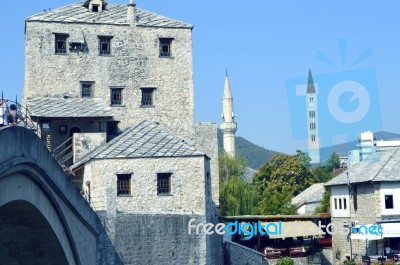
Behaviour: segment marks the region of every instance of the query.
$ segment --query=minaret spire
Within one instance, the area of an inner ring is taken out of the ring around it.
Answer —
[[[226,72],[224,89],[223,100],[222,99],[223,106],[223,111],[222,115],[223,121],[220,127],[223,133],[223,141],[224,151],[230,155],[235,157],[235,133],[237,129],[237,125],[234,120],[235,116],[233,110],[233,99],[230,86],[227,69]]]
[[[311,160],[311,164],[320,164],[320,151],[319,153],[320,145],[319,133],[318,114],[318,104],[317,95],[312,75],[311,70],[309,68],[306,96],[307,123],[308,141],[308,154]]]

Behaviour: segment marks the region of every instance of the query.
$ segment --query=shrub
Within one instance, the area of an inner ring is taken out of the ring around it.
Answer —
[[[277,262],[277,265],[293,265],[295,264],[293,259],[292,259],[288,257],[284,257],[280,258]]]

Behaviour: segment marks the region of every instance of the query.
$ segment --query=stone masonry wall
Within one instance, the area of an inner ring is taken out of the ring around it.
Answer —
[[[218,154],[218,148],[217,129],[217,125],[214,123],[207,123],[204,122],[200,123],[195,123],[195,136],[196,140],[195,147],[209,156],[211,160],[211,173],[212,193],[212,197],[215,205],[219,207],[219,177]]]
[[[246,247],[234,242],[227,241],[224,243],[225,247],[225,263],[223,264],[230,265],[264,265],[268,264],[266,260],[263,260],[263,254],[252,249]]]
[[[148,119],[160,123],[174,134],[182,138],[192,138],[194,131],[194,101],[192,72],[192,40],[191,29],[179,28],[133,27],[126,25],[115,25],[80,23],[67,23],[28,21],[26,24],[25,75],[24,100],[31,97],[63,97],[65,93],[72,97],[81,97],[81,82],[87,81],[94,82],[94,97],[102,98],[110,105],[110,88],[114,87],[123,88],[122,94],[123,100],[122,106],[112,106],[112,110],[122,129],[144,119]],[[55,33],[67,33],[70,37],[83,33],[88,48],[88,52],[77,52],[69,51],[64,55],[55,54]],[[159,39],[164,37],[173,38],[171,47],[172,58],[159,58]],[[107,56],[100,56],[98,51],[99,35],[112,36],[111,43],[111,54]],[[141,88],[154,87],[154,107],[141,107]]]
[[[350,218],[332,218],[332,223],[343,227],[344,222],[350,223],[352,221],[358,221],[358,225],[375,224],[376,222],[376,217],[380,217],[380,209],[379,188],[377,184],[365,183],[357,184],[357,210],[354,209],[354,198],[352,194],[350,194],[349,209],[350,207]],[[351,249],[353,256],[357,254],[357,260],[361,261],[361,256],[365,255],[366,249],[369,255],[373,255],[377,254],[377,241],[352,240],[350,241],[350,234],[338,233],[333,235],[332,240],[333,264],[341,264],[342,261],[346,259],[346,256],[350,257]],[[340,252],[340,260],[336,259],[336,254]]]
[[[204,172],[204,164],[206,160],[204,156],[196,157],[148,158],[126,159],[109,159],[93,160],[85,165],[85,169],[83,183],[90,181],[91,185],[91,205],[97,211],[107,210],[108,213],[119,211],[135,213],[196,213],[205,214],[206,210],[206,197],[205,184],[206,172]],[[165,173],[168,172],[172,173],[171,195],[161,196],[157,196],[157,173]],[[132,174],[131,179],[131,194],[128,196],[117,196],[117,174]]]

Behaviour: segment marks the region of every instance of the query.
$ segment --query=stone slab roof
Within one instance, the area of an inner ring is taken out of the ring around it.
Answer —
[[[71,168],[76,168],[85,163],[93,159],[108,159],[131,158],[158,157],[175,157],[198,156],[205,156],[205,154],[196,150],[194,147],[190,146],[183,141],[174,137],[165,132],[159,124],[146,120],[128,128],[120,135],[108,143],[96,149],[92,152],[86,155],[83,159],[72,166]]]
[[[56,22],[73,23],[107,24],[122,25],[128,25],[127,18],[127,11],[128,7],[127,4],[114,4],[108,3],[104,11],[99,13],[93,12],[89,12],[87,8],[83,6],[84,2],[81,2],[40,13],[27,18],[27,22],[34,21]],[[135,7],[137,26],[154,27],[177,28],[192,28],[194,27],[190,24],[169,18],[144,10]]]
[[[399,147],[386,149],[381,150],[374,155],[371,155],[367,160],[354,165],[344,172],[340,174],[327,183],[326,182],[326,186],[342,185],[348,183],[377,182],[400,181],[400,148]]]
[[[27,107],[30,113],[31,117],[61,118],[83,118],[106,117],[110,118],[114,116],[112,112],[110,107],[106,105],[103,99],[99,98],[51,98],[39,97],[37,98],[29,98],[27,101]]]
[[[293,198],[291,202],[298,207],[308,203],[321,202],[323,198],[324,190],[325,192],[324,184],[322,183],[317,183],[312,185],[302,192]]]

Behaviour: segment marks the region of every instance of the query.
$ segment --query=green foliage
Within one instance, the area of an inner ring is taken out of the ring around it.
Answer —
[[[318,184],[319,183],[323,183],[328,181],[332,179],[333,178],[332,169],[326,166],[319,166],[321,167],[316,167],[313,171],[317,179]]]
[[[277,152],[263,148],[250,142],[244,138],[240,137],[235,137],[235,149],[237,155],[244,158],[250,168],[256,169],[260,168],[263,164],[271,159],[274,154],[279,154]],[[223,138],[221,130],[218,130],[218,146],[219,150],[223,150]]]
[[[258,205],[258,214],[295,214],[295,207],[290,203],[292,198],[318,180],[310,168],[310,158],[304,153],[298,150],[295,155],[288,155],[284,154],[276,155],[268,162],[263,165],[254,177],[254,182],[256,186],[258,196],[260,199]]]
[[[241,176],[246,170],[247,166],[246,162],[243,158],[239,157],[233,157],[225,153],[219,155],[218,159],[219,165],[219,174],[220,180],[225,181],[234,176]]]
[[[320,206],[315,209],[315,213],[329,213],[330,211],[330,190],[327,189],[326,188],[323,197],[323,199]]]
[[[293,259],[289,257],[282,257],[277,261],[277,265],[293,265],[295,264]]]
[[[339,156],[337,153],[333,152],[329,158],[326,163],[326,165],[330,170],[330,171],[334,172],[335,171],[341,167]]]
[[[246,164],[244,160],[239,158],[234,158],[226,154],[219,155],[220,184],[220,208],[222,216],[245,215],[256,214],[257,194],[254,185],[247,183],[240,176],[246,171]]]
[[[356,265],[357,264],[355,260],[355,258],[354,258],[350,260],[345,260],[343,263],[343,265]]]
[[[222,216],[249,215],[256,213],[257,197],[256,191],[253,185],[245,182],[244,180],[237,176],[233,176],[228,179],[220,182],[220,208]]]

